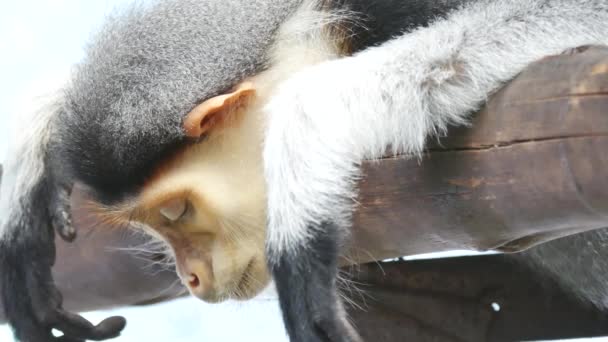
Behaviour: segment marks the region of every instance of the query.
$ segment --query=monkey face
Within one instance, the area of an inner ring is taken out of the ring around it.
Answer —
[[[194,296],[209,302],[217,302],[227,299],[248,299],[262,291],[271,280],[266,264],[265,246],[266,236],[266,189],[263,168],[262,156],[265,121],[264,107],[276,83],[295,67],[291,64],[256,76],[239,84],[232,91],[204,101],[190,112],[183,122],[185,135],[201,142],[174,152],[169,159],[157,166],[152,176],[143,187],[142,191],[117,211],[114,207],[103,215],[117,215],[124,219],[140,222],[147,232],[167,244],[176,264],[176,270],[182,281]]]
[[[166,241],[171,248],[176,265],[176,270],[183,283],[193,295],[207,302],[219,302],[226,299],[248,299],[254,296],[265,287],[269,280],[264,253],[264,218],[253,215],[241,216],[218,212],[216,208],[208,208],[193,190],[185,196],[179,196],[161,204],[158,208],[159,216],[155,218],[154,226],[150,225],[151,233]]]
[[[265,230],[264,186],[262,176],[255,171],[256,163],[237,166],[228,164],[246,162],[242,159],[224,155],[220,161],[201,150],[205,147],[194,147],[175,168],[166,171],[164,175],[146,189],[143,195],[140,217],[151,234],[168,243],[175,259],[177,273],[193,295],[206,301],[215,302],[230,298],[247,299],[261,291],[269,281],[264,252]]]
[[[208,302],[218,302],[229,298],[238,299],[248,299],[260,292],[268,283],[270,279],[266,266],[265,249],[266,215],[265,187],[261,158],[262,143],[260,130],[248,120],[259,120],[254,116],[234,114],[235,118],[222,129],[217,129],[202,142],[185,149],[169,162],[165,163],[145,186],[133,205],[129,217],[144,224],[144,229],[169,245],[175,261],[177,273],[193,295]]]

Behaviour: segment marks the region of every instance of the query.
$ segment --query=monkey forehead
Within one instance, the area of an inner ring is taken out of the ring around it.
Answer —
[[[298,7],[302,0],[269,1],[265,0],[165,0],[142,5],[136,4],[109,17],[86,49],[84,60],[75,67],[71,84],[66,91],[66,110],[58,121],[65,162],[72,167],[75,177],[95,189],[108,199],[122,197],[124,193],[139,187],[158,162],[170,155],[171,151],[185,142],[182,119],[196,104],[229,89],[240,81],[262,70],[266,63],[266,53],[280,24]]]

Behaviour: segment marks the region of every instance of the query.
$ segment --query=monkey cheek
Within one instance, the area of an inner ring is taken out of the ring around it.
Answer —
[[[201,280],[194,276],[180,276],[188,289],[191,295],[207,303],[219,303],[229,299],[244,301],[253,298],[265,289],[270,282],[270,275],[264,263],[252,258],[249,262],[239,267],[239,272],[234,269],[229,271],[229,274],[223,275],[219,274],[213,283],[203,286]],[[223,279],[223,281],[217,281],[217,279]]]
[[[253,258],[249,263],[239,278],[234,281],[238,283],[237,288],[234,292],[233,299],[242,301],[250,299],[255,297],[267,287],[271,280],[270,274],[264,261],[259,261],[264,259]]]

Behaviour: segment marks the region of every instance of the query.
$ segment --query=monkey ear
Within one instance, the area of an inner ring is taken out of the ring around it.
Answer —
[[[183,127],[187,136],[193,138],[198,138],[209,131],[220,122],[230,113],[242,105],[244,101],[254,95],[256,90],[253,83],[247,81],[241,83],[230,93],[219,95],[209,99],[198,105],[187,115],[183,123]]]

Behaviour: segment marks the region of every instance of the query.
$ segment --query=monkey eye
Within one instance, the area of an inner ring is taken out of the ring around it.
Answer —
[[[175,222],[179,220],[186,213],[188,205],[185,198],[176,198],[171,200],[164,203],[160,208],[160,214],[171,222]]]

